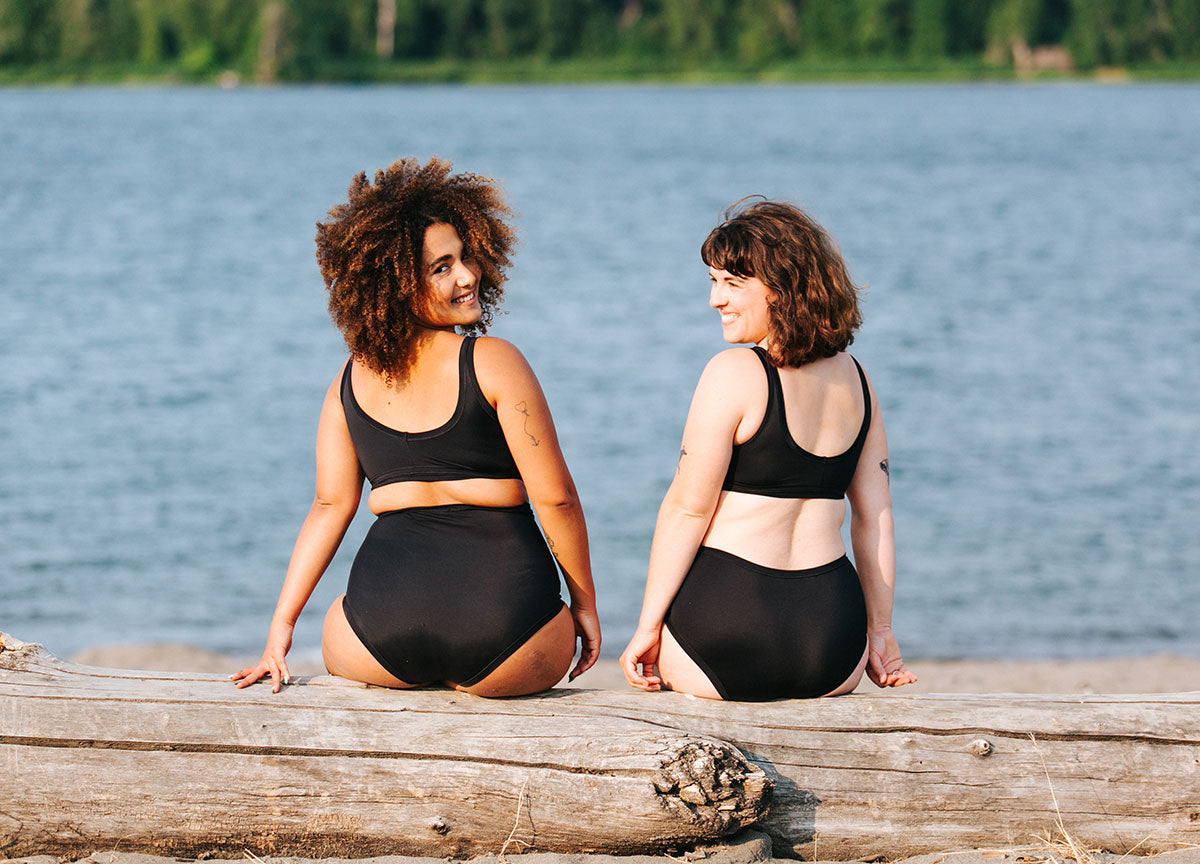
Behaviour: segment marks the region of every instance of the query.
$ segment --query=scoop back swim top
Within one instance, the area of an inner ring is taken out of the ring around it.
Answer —
[[[351,380],[352,362],[347,362],[341,383],[341,399],[348,428],[360,465],[372,488],[397,482],[455,480],[472,478],[521,479],[505,439],[495,409],[482,394],[476,378],[473,360],[475,337],[466,337],[461,343],[459,355],[458,395],[454,413],[448,421],[435,429],[419,432],[404,432],[385,425],[366,414],[354,396]]]
[[[750,439],[739,445],[735,444],[722,489],[779,498],[811,498],[840,499],[844,497],[854,475],[871,421],[870,393],[862,367],[854,360],[862,386],[865,409],[860,432],[848,449],[839,455],[826,457],[813,454],[796,444],[788,430],[781,383],[778,370],[772,366],[764,349],[755,345],[754,350],[765,368],[768,382],[768,402],[760,427]]]

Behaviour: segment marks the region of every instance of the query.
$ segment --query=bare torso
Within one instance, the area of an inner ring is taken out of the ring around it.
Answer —
[[[462,337],[443,333],[415,358],[409,377],[402,383],[387,384],[382,377],[356,362],[351,372],[351,385],[358,404],[371,418],[390,428],[407,432],[423,432],[438,429],[450,421],[457,405],[459,384],[458,353]],[[369,493],[368,506],[374,514],[407,508],[462,504],[490,507],[518,506],[528,500],[523,483],[518,479],[469,478],[456,480],[398,482],[376,487]],[[476,369],[481,388],[485,388],[486,372]]]
[[[778,498],[732,491],[722,491],[703,544],[771,568],[794,570],[818,566],[837,559],[845,552],[841,531],[846,511],[845,500]],[[795,368],[779,369],[788,431],[795,443],[811,453],[821,456],[837,456],[850,447],[861,428],[865,408],[862,387],[853,360],[844,353]],[[760,372],[754,381],[747,381],[747,389],[756,395],[735,435],[737,445],[749,440],[762,424],[769,397],[766,376]]]

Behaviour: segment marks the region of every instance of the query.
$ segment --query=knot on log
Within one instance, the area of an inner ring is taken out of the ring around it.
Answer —
[[[693,739],[667,755],[659,773],[652,782],[664,807],[675,812],[685,811],[690,821],[722,835],[734,832],[757,822],[767,814],[773,785],[762,769],[751,763],[733,746],[715,741],[697,741]]]
[[[36,656],[42,649],[40,644],[23,642],[0,630],[0,669],[19,670],[24,669],[20,661]]]
[[[985,739],[980,738],[971,742],[970,747],[972,753],[977,757],[984,758],[990,755],[993,751],[993,745]]]

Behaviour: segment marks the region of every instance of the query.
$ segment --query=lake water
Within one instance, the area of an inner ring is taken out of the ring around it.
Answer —
[[[908,657],[1078,657],[1200,650],[1200,146],[1200,88],[1193,86],[1007,86],[584,87],[0,90],[0,628],[63,654],[100,642],[180,641],[238,653],[258,651],[298,526],[312,498],[312,441],[322,394],[346,358],[313,257],[314,222],[343,197],[351,176],[409,154],[451,158],[459,168],[503,179],[522,241],[496,334],[517,342],[540,375],[588,515],[607,655],[619,654],[636,620],[655,511],[672,474],[691,389],[707,358],[723,347],[697,247],[727,204],[752,192],[800,202],[838,238],[856,280],[867,284],[863,326],[852,350],[874,377],[888,427],[900,557],[895,624]],[[364,507],[299,625],[295,651],[315,657],[323,611],[343,588],[352,555],[371,518]]]

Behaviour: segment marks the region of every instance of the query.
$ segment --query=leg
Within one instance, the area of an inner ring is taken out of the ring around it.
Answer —
[[[374,685],[395,688],[409,688],[417,685],[405,683],[386,671],[361,642],[347,621],[342,606],[343,594],[334,601],[324,620],[322,643],[323,660],[330,674]]]
[[[478,696],[497,697],[526,695],[550,689],[566,675],[574,656],[576,639],[574,625],[569,611],[564,605],[557,615],[540,629],[485,678],[470,687],[452,686]]]
[[[708,677],[679,644],[665,624],[662,628],[658,664],[658,672],[666,688],[704,698],[717,699],[722,698]]]

